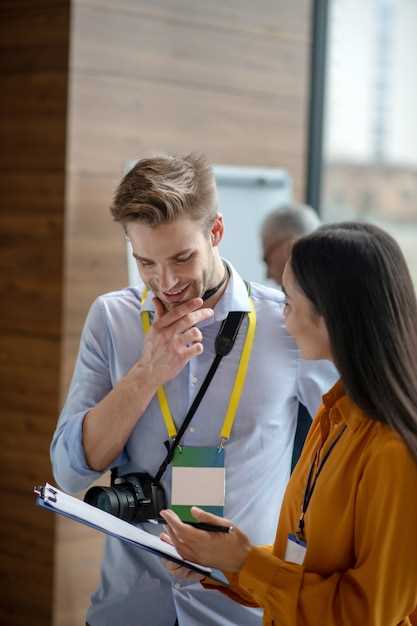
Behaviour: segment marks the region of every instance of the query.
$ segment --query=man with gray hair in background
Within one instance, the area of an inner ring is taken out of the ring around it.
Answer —
[[[263,259],[267,267],[267,278],[273,280],[279,285],[281,285],[284,268],[287,261],[290,255],[293,243],[301,236],[309,234],[319,227],[321,222],[316,212],[308,205],[286,205],[271,212],[266,218],[262,226],[261,235],[263,250]]]
[[[292,246],[297,239],[314,231],[320,226],[321,222],[316,212],[309,205],[286,205],[276,209],[267,215],[261,229],[261,236],[263,251],[263,260],[267,267],[267,278],[273,280],[281,287],[283,272],[287,261],[291,253]],[[300,402],[298,407],[297,422],[291,464],[291,472],[295,466],[300,455],[311,424],[311,417],[305,406]]]

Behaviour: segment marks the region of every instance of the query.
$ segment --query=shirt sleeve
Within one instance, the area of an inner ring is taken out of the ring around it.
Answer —
[[[368,463],[358,489],[357,500],[357,511],[354,531],[355,543],[355,557],[351,569],[343,572],[330,573],[326,576],[304,570],[302,566],[286,562],[263,549],[256,548],[252,550],[244,566],[239,572],[238,583],[243,592],[249,595],[261,606],[274,622],[288,626],[317,626],[317,615],[325,626],[350,626],[355,623],[364,626],[384,626],[397,624],[413,613],[417,605],[417,502],[415,496],[417,489],[417,464],[401,442],[391,441],[378,451]],[[238,594],[238,586],[233,591]]]
[[[322,402],[322,396],[330,390],[340,377],[339,373],[333,364],[329,361],[324,360],[308,361],[300,359],[298,364],[297,379],[297,395],[299,400],[307,409],[311,417],[314,418]]]
[[[58,485],[67,492],[76,493],[85,489],[100,476],[101,472],[94,471],[88,465],[86,459],[82,441],[82,430],[84,417],[112,388],[110,376],[108,357],[109,335],[101,300],[99,297],[91,307],[82,333],[79,352],[73,376],[65,404],[61,413],[51,445],[51,458],[54,476]],[[112,466],[121,465],[124,461],[125,454],[123,453],[113,462]]]

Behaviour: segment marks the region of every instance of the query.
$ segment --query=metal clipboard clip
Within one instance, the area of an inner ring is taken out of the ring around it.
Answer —
[[[49,486],[35,486],[34,489],[34,493],[45,501],[49,501],[55,503],[57,502],[57,496],[56,498],[57,491],[51,487]]]

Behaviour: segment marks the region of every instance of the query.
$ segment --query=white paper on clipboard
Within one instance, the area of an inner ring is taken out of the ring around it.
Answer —
[[[81,500],[69,495],[46,483],[45,485],[34,489],[37,498],[36,503],[43,508],[70,518],[77,522],[87,525],[99,531],[135,545],[139,548],[144,549],[158,556],[175,562],[185,566],[192,570],[223,584],[228,585],[226,577],[218,570],[211,569],[182,559],[174,547],[164,542],[159,538],[127,522],[88,504]]]

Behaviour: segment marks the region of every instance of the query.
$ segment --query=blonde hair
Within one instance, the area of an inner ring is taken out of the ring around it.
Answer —
[[[159,156],[139,160],[135,165],[123,178],[116,191],[111,209],[114,220],[125,224],[132,221],[139,221],[151,226],[172,222],[178,218],[185,216],[195,221],[204,220],[207,226],[211,225],[217,213],[217,195],[214,175],[211,167],[204,155],[192,153],[184,156]]]

